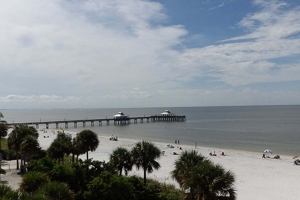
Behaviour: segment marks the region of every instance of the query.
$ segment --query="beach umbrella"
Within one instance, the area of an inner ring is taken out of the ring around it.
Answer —
[[[265,148],[264,153],[272,153],[272,150],[268,149],[266,149]]]

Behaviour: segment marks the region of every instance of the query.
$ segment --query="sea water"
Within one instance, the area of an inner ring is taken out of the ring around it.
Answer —
[[[34,110],[1,110],[4,116],[4,120],[10,123],[28,122],[39,121],[76,120],[106,118],[112,118],[114,114],[121,112],[132,117],[136,117],[158,115],[166,109],[177,115],[186,115],[186,122],[147,122],[145,119],[142,124],[138,119],[138,123],[132,123],[125,125],[115,125],[111,122],[109,126],[103,121],[101,127],[96,121],[93,128],[88,121],[85,128],[81,123],[77,123],[77,129],[72,122],[68,124],[68,130],[63,123],[58,125],[67,131],[78,132],[85,129],[89,129],[94,131],[100,135],[109,136],[113,135],[119,138],[126,138],[170,143],[174,143],[176,139],[182,144],[202,146],[214,148],[215,147],[219,148],[261,152],[266,148],[272,149],[275,154],[300,155],[300,106],[296,105],[294,106],[237,106],[215,107],[187,107],[153,108],[121,108],[99,109],[56,109]],[[55,129],[55,124],[51,124],[50,128]]]

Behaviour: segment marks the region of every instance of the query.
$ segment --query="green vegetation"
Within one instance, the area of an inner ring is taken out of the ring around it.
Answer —
[[[65,155],[70,155],[72,146],[72,142],[71,137],[64,133],[58,133],[57,137],[51,144],[47,151],[48,151],[48,155],[52,158],[56,159],[58,162],[59,164],[60,162],[64,163],[64,159]]]
[[[6,137],[7,136],[7,132],[8,128],[6,124],[7,123],[1,122],[0,123],[0,152],[2,149],[2,137]]]
[[[2,137],[6,137],[7,136],[7,132],[8,128],[6,124],[6,121],[2,120],[1,118],[2,118],[4,117],[2,113],[0,112],[0,152],[2,149],[2,142],[3,144],[2,139]]]
[[[88,159],[88,151],[95,151],[99,144],[98,136],[93,132],[88,130],[80,132],[76,137],[72,139],[67,135],[63,133],[58,134],[56,139],[52,143],[46,152],[41,150],[37,142],[37,133],[32,128],[24,126],[16,127],[8,137],[8,146],[17,156],[21,156],[21,165],[25,169],[22,181],[19,190],[15,191],[6,186],[0,185],[0,199],[41,200],[50,200],[54,199],[63,200],[93,200],[91,199],[108,200],[128,199],[137,200],[175,200],[186,199],[209,200],[226,199],[235,200],[235,191],[233,187],[234,177],[230,171],[226,171],[219,165],[214,164],[201,155],[196,151],[184,151],[175,163],[175,167],[171,174],[173,178],[177,181],[182,189],[178,189],[173,185],[164,184],[154,180],[146,178],[146,172],[151,173],[156,169],[160,169],[160,164],[155,160],[161,156],[160,150],[152,143],[145,141],[139,142],[135,144],[131,151],[122,147],[115,149],[110,156],[109,162]],[[144,172],[144,177],[127,176],[134,165],[139,169],[142,168]],[[86,153],[87,160],[78,159],[78,156]],[[122,176],[122,171],[124,171],[126,176]],[[72,159],[67,156],[72,155]]]
[[[8,149],[7,138],[2,138],[1,141],[1,150],[2,152],[6,152],[10,149]]]
[[[31,195],[36,191],[38,191],[44,184],[49,182],[50,180],[46,173],[36,172],[35,171],[27,173],[23,176],[22,181],[20,185],[20,191],[26,192],[27,193]]]
[[[7,141],[9,150],[11,150],[15,152],[17,157],[17,169],[21,169],[19,167],[19,159],[21,154],[21,162],[22,170],[25,165],[25,159],[30,159],[26,156],[31,156],[31,154],[29,155],[27,154],[29,150],[31,153],[35,152],[39,149],[39,145],[37,141],[38,136],[38,132],[35,128],[23,125],[19,125],[21,126],[16,127],[10,134]],[[29,142],[26,140],[30,140]],[[30,143],[28,144],[25,143]]]
[[[75,197],[73,193],[69,188],[68,185],[62,182],[48,182],[42,186],[41,190],[39,190],[37,194],[43,196],[44,198],[44,199],[63,200],[74,200],[75,198]]]
[[[172,176],[179,184],[182,189],[187,192],[185,198],[188,199],[212,200],[223,199],[236,200],[236,195],[235,190],[233,186],[235,179],[233,174],[229,171],[226,172],[220,165],[216,165],[211,162],[197,152],[197,151],[191,150],[193,151],[183,151],[179,158],[175,163],[175,169],[171,172]]]

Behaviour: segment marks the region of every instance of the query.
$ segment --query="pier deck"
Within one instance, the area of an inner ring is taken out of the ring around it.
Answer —
[[[57,129],[59,128],[59,124],[64,124],[66,129],[67,128],[68,128],[70,123],[73,123],[75,128],[77,127],[77,123],[82,123],[83,128],[84,126],[85,128],[88,122],[93,127],[97,122],[100,127],[102,124],[102,122],[106,122],[107,125],[109,125],[111,121],[115,125],[135,123],[138,123],[138,120],[140,123],[147,122],[182,122],[186,121],[186,116],[168,115],[167,116],[161,115],[156,115],[154,116],[135,117],[119,118],[106,118],[94,119],[74,120],[68,120],[48,121],[24,122],[6,124],[10,127],[14,127],[20,125],[35,125],[37,129],[38,127],[39,129],[39,125],[46,125],[46,129],[48,129],[50,124],[55,124]]]

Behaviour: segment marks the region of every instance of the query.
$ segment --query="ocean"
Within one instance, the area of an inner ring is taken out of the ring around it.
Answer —
[[[167,109],[177,115],[186,115],[186,122],[153,122],[133,123],[125,125],[107,125],[104,121],[100,127],[96,121],[93,128],[88,122],[84,128],[81,123],[77,123],[77,128],[71,123],[66,131],[79,132],[84,129],[89,129],[101,135],[109,136],[113,135],[119,138],[141,139],[151,141],[170,143],[174,143],[178,139],[180,144],[195,145],[195,141],[198,147],[202,146],[214,148],[215,147],[219,148],[258,152],[262,153],[264,149],[272,149],[275,154],[296,155],[300,155],[300,106],[295,105],[291,106],[237,106],[203,107],[180,107],[158,108],[122,108],[88,109],[65,109],[25,110],[0,110],[4,116],[4,120],[10,123],[41,121],[86,119],[109,118],[120,111],[131,117],[135,117],[157,115]],[[54,123],[50,128],[55,129]],[[59,125],[64,129],[64,124]],[[42,126],[38,128],[46,128]]]

